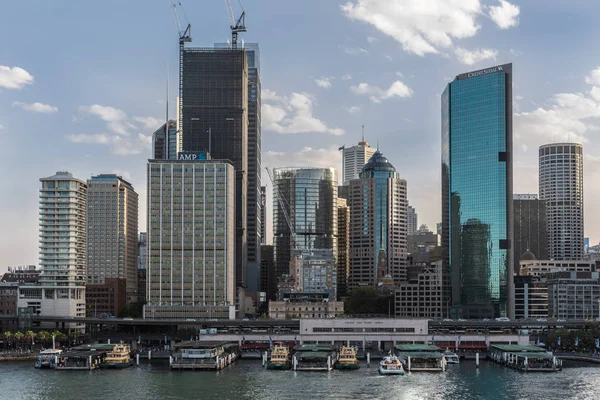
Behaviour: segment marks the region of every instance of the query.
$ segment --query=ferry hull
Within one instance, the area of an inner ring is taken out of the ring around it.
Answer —
[[[267,366],[267,370],[290,370],[291,368],[291,363],[284,364],[280,364],[268,363]]]
[[[131,363],[129,362],[125,363],[104,363],[100,365],[100,368],[105,369],[122,369],[131,367]]]
[[[403,375],[405,374],[403,369],[392,370],[384,369],[380,367],[379,369],[379,373],[382,375]]]
[[[358,363],[354,364],[341,364],[339,363],[335,365],[334,368],[338,370],[356,370],[360,368],[360,366]]]

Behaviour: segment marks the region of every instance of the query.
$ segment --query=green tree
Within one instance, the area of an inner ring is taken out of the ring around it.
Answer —
[[[16,332],[15,332],[13,336],[15,341],[15,349],[17,345],[21,343],[24,337],[24,335],[22,332],[18,331]]]
[[[2,334],[2,336],[5,342],[5,348],[8,349],[10,345],[13,334],[9,331],[4,331]]]
[[[34,342],[37,335],[33,332],[34,331],[29,330],[23,334],[30,344],[30,349],[32,350],[33,348]]]
[[[50,339],[50,333],[46,331],[40,331],[37,335],[38,338],[42,343],[44,346]]]

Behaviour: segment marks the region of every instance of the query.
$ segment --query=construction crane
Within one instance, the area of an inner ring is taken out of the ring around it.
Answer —
[[[183,115],[183,68],[184,46],[185,42],[192,42],[191,33],[191,25],[179,0],[176,5],[174,0],[170,0],[171,6],[171,10],[179,37],[179,82],[178,93],[179,97],[178,108],[179,108],[178,113],[179,116]],[[177,9],[178,9],[178,6],[187,23],[185,30],[182,30]],[[167,135],[168,138],[168,120],[166,123]],[[181,127],[181,121],[178,121],[178,126]]]
[[[231,23],[230,27],[232,34],[232,40],[231,44],[233,49],[237,48],[237,41],[238,33],[242,32],[246,32],[247,30],[245,26],[245,12],[239,1],[238,2],[242,9],[242,13],[236,22],[235,16],[232,5],[230,0],[225,0],[225,4],[230,18]]]

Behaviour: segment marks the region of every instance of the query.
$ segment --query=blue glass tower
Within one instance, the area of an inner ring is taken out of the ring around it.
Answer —
[[[445,301],[452,317],[477,318],[506,316],[513,317],[514,311],[512,291],[513,273],[512,239],[513,231],[512,176],[512,63],[458,75],[446,88],[442,95],[442,235]]]

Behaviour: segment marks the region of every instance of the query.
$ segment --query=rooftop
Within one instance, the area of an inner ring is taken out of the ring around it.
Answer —
[[[521,346],[523,345],[500,345],[494,344],[490,347],[498,349],[505,352],[540,352],[545,353],[546,351],[545,349],[537,346],[531,345]]]
[[[395,346],[397,350],[404,352],[438,352],[442,350],[440,347],[434,345],[414,344],[398,344]]]

